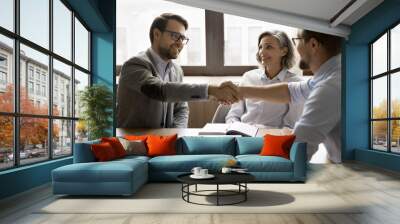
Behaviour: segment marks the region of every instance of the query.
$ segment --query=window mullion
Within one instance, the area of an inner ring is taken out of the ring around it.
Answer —
[[[15,38],[14,41],[14,94],[14,113],[19,115],[20,111],[20,104],[19,106],[20,98],[20,42],[18,38]],[[14,166],[19,166],[20,162],[19,148],[20,142],[20,119],[18,116],[14,116],[14,154],[13,159],[14,157]],[[19,35],[20,31],[20,0],[14,0],[14,29],[16,34]]]
[[[391,73],[387,74],[387,100],[387,110],[388,110],[387,114],[388,118],[392,118],[391,113]],[[390,29],[387,33],[387,71],[391,70],[390,69],[390,48],[391,50],[390,41],[391,37],[390,36]],[[392,143],[391,136],[391,120],[388,120],[387,128],[388,134],[388,152],[391,152],[391,141]]]
[[[212,74],[216,74],[221,73],[221,69],[223,69],[224,63],[224,25],[223,18],[224,18],[222,13],[206,10],[205,13],[205,19],[206,25],[205,23],[206,35],[206,62],[207,72]]]
[[[75,113],[75,18],[75,12],[73,11],[72,10],[71,19],[72,26],[71,31],[72,29],[71,36],[72,34],[71,42],[72,50],[71,48],[71,53],[73,65],[71,68],[71,113],[71,117],[76,118]],[[71,137],[71,145],[72,155],[74,154],[75,132],[76,120],[73,120],[71,126],[72,124]]]
[[[53,117],[52,119],[53,113],[53,63],[53,59],[52,55],[49,55],[49,61],[48,82],[49,84],[48,89],[49,107],[49,108],[48,112],[50,117],[48,121],[48,145],[49,159],[53,159]],[[49,48],[50,52],[53,52],[53,0],[49,0]]]

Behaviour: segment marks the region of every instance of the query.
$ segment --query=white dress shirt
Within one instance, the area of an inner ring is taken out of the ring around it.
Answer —
[[[341,163],[341,144],[340,140],[341,136],[340,130],[341,114],[341,56],[338,55],[331,58],[323,64],[314,75],[312,79],[305,81],[294,83],[289,83],[288,85],[291,97],[291,102],[295,103],[300,102],[305,102],[304,106],[303,113],[299,120],[295,125],[294,132],[296,136],[296,141],[302,141],[307,143],[307,152],[309,159],[317,151],[319,143],[323,143],[327,149],[328,157],[333,163]]]
[[[286,127],[293,128],[295,123],[301,115],[302,109],[302,104],[283,104],[270,102],[261,100],[246,99],[233,104],[225,119],[226,123],[241,122],[263,127],[274,128],[281,128]],[[285,68],[278,73],[278,75],[271,79],[266,75],[264,69],[256,69],[249,71],[244,74],[240,85],[245,86],[261,86],[283,82],[297,82],[302,81],[302,78],[290,72]]]

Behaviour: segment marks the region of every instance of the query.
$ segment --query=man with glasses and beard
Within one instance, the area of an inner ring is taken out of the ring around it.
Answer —
[[[189,111],[187,101],[200,100],[208,99],[212,97],[223,103],[230,104],[239,100],[236,90],[231,82],[227,82],[223,83],[219,86],[204,84],[192,84],[182,83],[183,72],[180,66],[170,60],[177,58],[184,46],[189,40],[185,35],[188,25],[187,21],[179,15],[169,13],[165,13],[155,18],[151,26],[150,31],[151,48],[130,59],[122,66],[117,95],[117,113],[118,127],[123,128],[186,128],[188,123],[188,117]]]
[[[341,48],[342,38],[330,35],[307,30],[299,30],[297,37],[292,39],[301,58],[300,65],[300,69],[310,69],[313,73],[313,77],[307,81],[273,84],[261,87],[238,87],[240,95],[245,98],[265,99],[272,102],[283,103],[304,103],[304,107],[302,115],[295,125],[293,132],[296,136],[296,141],[307,142],[307,154],[309,159],[317,151],[319,143],[323,143],[327,150],[329,160],[334,163],[341,163],[341,157],[340,126],[341,108]]]

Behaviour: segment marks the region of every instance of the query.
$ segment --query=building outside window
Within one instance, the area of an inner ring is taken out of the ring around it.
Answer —
[[[34,85],[32,81],[29,81],[28,84],[28,90],[29,94],[34,94]]]

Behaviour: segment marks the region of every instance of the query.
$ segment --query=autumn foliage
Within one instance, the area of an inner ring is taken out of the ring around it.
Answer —
[[[47,118],[20,117],[20,148],[24,149],[26,145],[33,145],[40,144],[44,145],[47,141],[48,137],[48,130],[49,130]],[[22,114],[48,115],[48,108],[47,104],[36,105],[30,100],[25,88],[21,87],[20,90],[20,109]],[[0,147],[5,148],[13,148],[13,116],[0,116]],[[13,90],[13,85],[8,85],[5,93],[0,93],[0,111],[5,112],[13,112],[14,103]],[[57,138],[59,134],[59,127],[55,125],[53,127],[53,138]],[[56,112],[58,115],[58,109]]]
[[[373,130],[374,138],[386,139],[387,133],[387,121],[375,121],[373,126]],[[388,117],[387,108],[387,101],[385,100],[381,101],[379,105],[375,107],[373,107],[373,118],[386,118]],[[392,121],[392,142],[397,141],[400,137],[400,122],[398,121]],[[400,100],[396,99],[394,99],[393,101],[392,99],[391,110],[391,117],[394,117],[399,118],[400,116]]]

